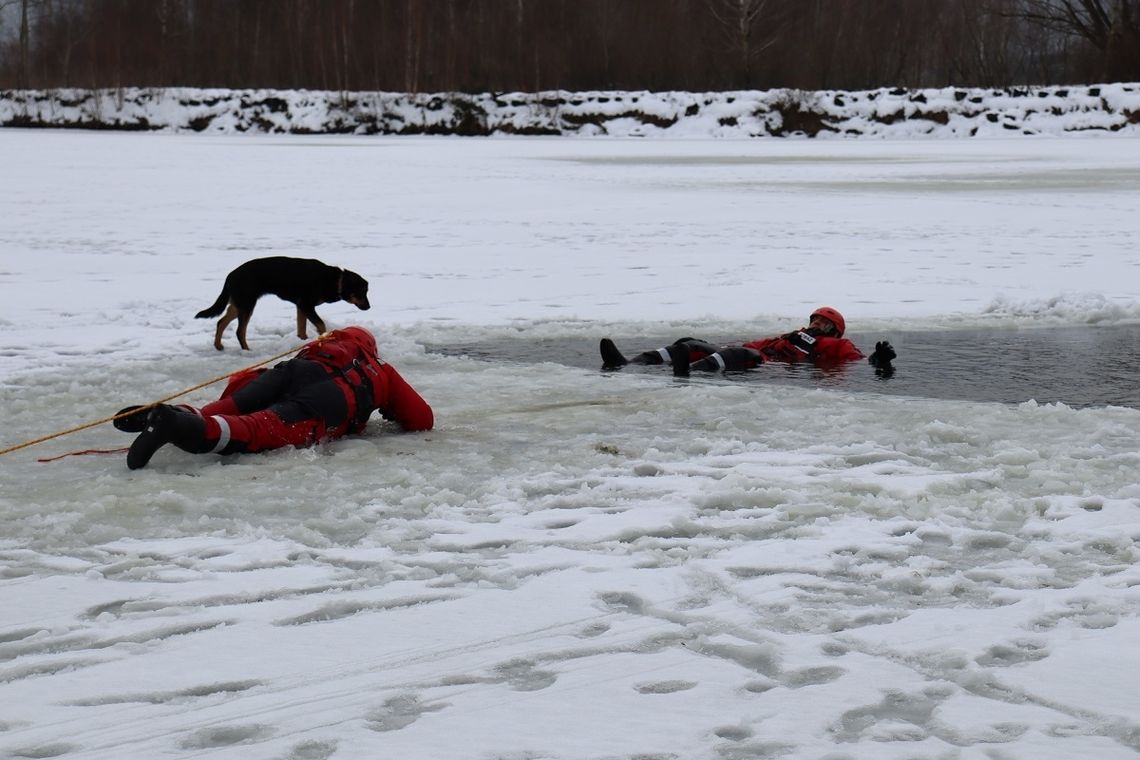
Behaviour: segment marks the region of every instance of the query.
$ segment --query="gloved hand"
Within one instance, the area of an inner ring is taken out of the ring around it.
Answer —
[[[875,344],[875,350],[867,359],[872,366],[885,369],[891,367],[891,361],[897,357],[896,352],[888,341],[880,341]]]

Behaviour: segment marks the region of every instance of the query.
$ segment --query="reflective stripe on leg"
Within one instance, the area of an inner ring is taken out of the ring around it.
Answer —
[[[711,358],[713,358],[719,367],[722,372],[727,368],[724,360],[719,352],[711,354]]]
[[[209,418],[218,424],[219,430],[219,437],[218,442],[210,453],[220,453],[229,443],[231,439],[231,430],[228,422],[222,416],[213,416]]]
[[[661,348],[656,350],[660,355],[664,363],[671,363],[671,358],[666,348]]]

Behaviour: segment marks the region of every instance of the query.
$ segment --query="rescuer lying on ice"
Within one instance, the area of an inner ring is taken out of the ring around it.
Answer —
[[[843,317],[836,309],[824,306],[811,313],[808,326],[782,335],[753,341],[737,346],[718,346],[693,338],[682,338],[666,347],[643,352],[628,360],[609,338],[602,339],[600,346],[604,369],[616,369],[629,364],[672,364],[674,376],[688,376],[691,370],[710,371],[732,371],[752,369],[766,362],[800,363],[809,362],[822,367],[831,367],[864,358],[864,354],[849,340],[843,337],[846,325]],[[894,371],[891,362],[897,355],[888,341],[880,341],[867,361],[882,375]]]
[[[127,454],[127,466],[133,470],[144,467],[158,449],[168,442],[187,452],[224,454],[261,451],[289,446],[303,447],[362,431],[373,410],[409,431],[431,430],[434,421],[432,409],[392,366],[379,358],[375,338],[363,327],[354,326],[335,331],[302,347],[296,356],[267,370],[249,370],[233,375],[221,398],[199,409],[184,405],[133,406],[118,413],[135,412],[112,422],[121,431],[138,433]]]

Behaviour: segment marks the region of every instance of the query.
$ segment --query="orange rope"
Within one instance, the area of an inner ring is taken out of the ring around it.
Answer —
[[[131,411],[110,416],[9,447],[0,450],[0,456],[50,440],[87,429],[137,413],[140,409],[132,409]],[[150,408],[175,399],[194,391],[203,388],[230,377],[235,374],[253,369],[285,356],[295,353],[299,349],[290,349],[244,368],[211,379],[163,398],[141,406],[141,408]],[[323,340],[325,336],[321,335],[317,340]]]

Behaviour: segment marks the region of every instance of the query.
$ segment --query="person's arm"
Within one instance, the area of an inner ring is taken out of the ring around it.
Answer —
[[[402,377],[390,364],[384,364],[381,369],[385,376],[388,386],[386,403],[378,409],[385,418],[396,422],[406,431],[424,431],[432,429],[434,425],[434,415],[430,406]]]
[[[742,343],[744,347],[753,349],[761,352],[765,347],[767,347],[781,338],[764,338]]]
[[[815,348],[817,355],[817,362],[825,362],[831,364],[838,364],[863,359],[864,355],[853,342],[845,338],[838,338],[822,337],[817,339]]]

